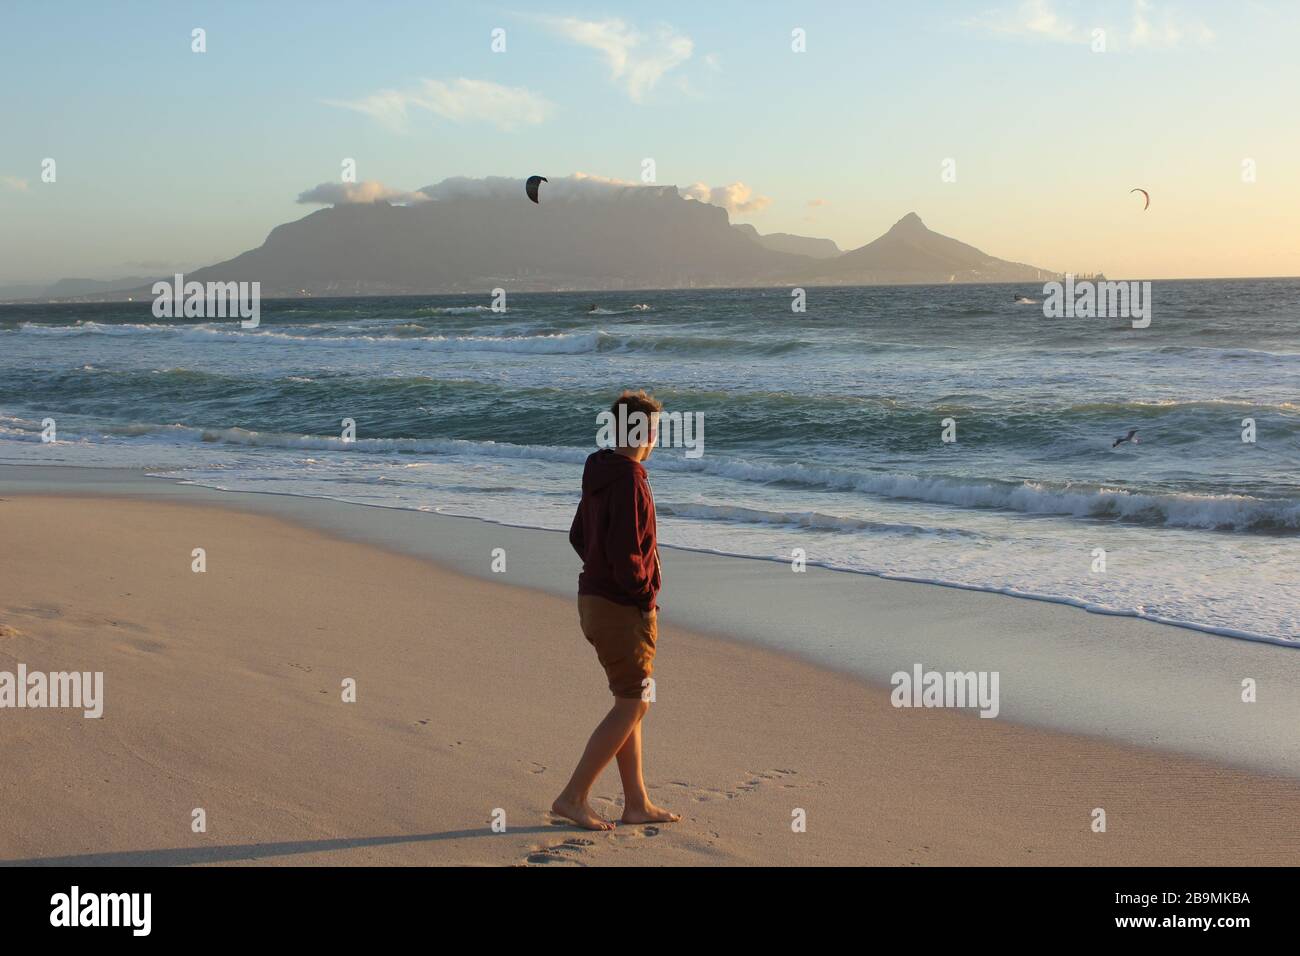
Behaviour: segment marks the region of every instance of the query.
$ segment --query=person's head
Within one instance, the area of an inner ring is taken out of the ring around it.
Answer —
[[[639,462],[648,459],[657,441],[660,414],[664,405],[643,390],[625,390],[612,405],[610,411],[614,418],[615,428],[622,422],[627,422],[627,434],[619,434],[617,452]]]

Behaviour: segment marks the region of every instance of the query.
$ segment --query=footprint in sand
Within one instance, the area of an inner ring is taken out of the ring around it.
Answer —
[[[49,619],[60,618],[63,614],[62,608],[51,605],[32,605],[34,606],[14,607],[9,608],[10,613],[21,616]]]
[[[661,835],[661,828],[655,825],[633,824],[621,824],[608,833],[603,841],[611,851],[620,851],[635,850],[639,847],[647,847],[651,846],[646,841]]]
[[[154,654],[161,653],[166,650],[166,644],[162,641],[147,639],[125,638],[112,645],[118,650],[131,651],[143,654]]]
[[[574,837],[557,844],[534,846],[531,853],[525,857],[525,863],[536,865],[551,865],[586,866],[586,862],[581,858],[588,852],[587,848],[594,845],[595,841],[585,838]]]
[[[9,613],[18,618],[37,618],[41,620],[53,620],[64,617],[64,608],[51,605],[29,605],[21,607],[9,607]]]
[[[683,781],[672,781],[670,786],[681,788],[689,793],[692,800],[696,802],[706,802],[719,799],[730,800],[756,791],[770,783],[780,783],[785,788],[795,788],[795,783],[783,782],[797,775],[797,771],[789,769],[780,768],[762,771],[747,771],[747,778],[725,790],[693,786]]]
[[[85,628],[97,628],[103,626],[139,634],[149,633],[149,628],[135,622],[124,620],[86,616],[72,620],[71,623]]]

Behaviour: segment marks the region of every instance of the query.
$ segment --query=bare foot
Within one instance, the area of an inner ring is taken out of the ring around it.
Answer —
[[[681,815],[648,803],[645,807],[637,809],[629,808],[625,809],[620,821],[627,824],[637,824],[657,822],[677,822],[681,820]]]
[[[551,812],[572,822],[581,827],[589,830],[604,831],[614,829],[615,825],[594,812],[588,803],[569,800],[562,795],[553,802]]]

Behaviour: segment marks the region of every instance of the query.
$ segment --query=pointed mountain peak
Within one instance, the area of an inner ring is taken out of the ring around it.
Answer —
[[[910,212],[897,222],[890,228],[889,233],[919,233],[928,231],[927,227],[915,212]]]

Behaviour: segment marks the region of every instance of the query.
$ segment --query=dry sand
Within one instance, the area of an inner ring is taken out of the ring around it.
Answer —
[[[598,664],[578,630],[574,602],[519,587],[474,579],[421,560],[230,508],[127,499],[10,495],[0,501],[0,671],[104,671],[106,708],[98,721],[71,710],[0,709],[0,862],[98,864],[222,863],[471,865],[850,864],[1297,864],[1300,782],[947,711],[894,709],[884,688],[752,646],[663,626],[657,667],[657,698],[646,723],[647,777],[655,801],[685,814],[678,825],[620,827],[606,836],[550,823],[546,812],[609,700]],[[597,807],[617,815],[618,777],[611,767],[599,783]],[[206,549],[207,572],[193,573],[191,551]],[[1092,810],[1107,813],[1106,833],[1091,832]],[[791,832],[794,809],[806,810],[807,832]],[[505,813],[507,832],[494,834],[489,823],[498,808]],[[356,679],[356,703],[341,700],[344,679]],[[207,833],[190,829],[195,808],[206,812]]]

